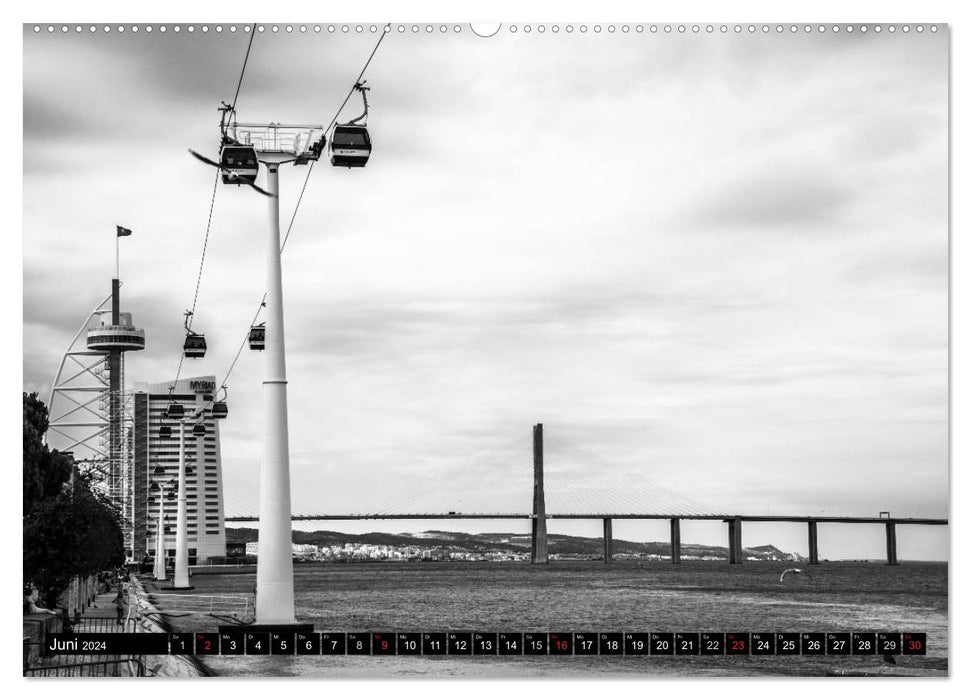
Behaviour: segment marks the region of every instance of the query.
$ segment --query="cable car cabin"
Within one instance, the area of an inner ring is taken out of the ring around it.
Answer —
[[[206,433],[206,429],[204,425],[200,424],[195,424],[193,427],[193,434],[196,436],[204,436]]]
[[[204,335],[189,332],[186,337],[184,344],[184,355],[188,358],[201,358],[205,356],[207,347]]]
[[[166,417],[173,419],[180,419],[184,417],[185,412],[184,405],[173,403],[166,408]],[[169,434],[171,434],[171,429],[169,429]]]
[[[328,145],[328,151],[331,164],[336,167],[364,167],[369,159],[371,148],[371,141],[366,127],[357,125],[336,125]]]
[[[265,346],[265,325],[251,326],[249,337],[249,346],[251,350],[264,350]]]
[[[213,418],[220,419],[226,418],[228,415],[228,405],[224,402],[214,402],[211,409]]]
[[[159,429],[159,437],[165,439],[170,438],[172,434],[171,427],[167,426],[161,426]]]
[[[153,468],[153,473],[157,475],[162,475],[165,473],[165,469],[162,465],[158,465]]]
[[[224,145],[221,151],[220,158],[220,165],[222,169],[222,180],[224,184],[242,184],[241,179],[254,184],[258,173],[258,162],[255,148],[250,146],[232,145]]]

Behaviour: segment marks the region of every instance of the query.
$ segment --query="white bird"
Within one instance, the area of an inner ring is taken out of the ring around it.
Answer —
[[[807,572],[801,569],[797,568],[790,568],[783,571],[780,577],[780,582],[783,582],[786,575],[791,573],[794,574],[802,574],[806,576],[811,580],[813,580],[811,575]]]

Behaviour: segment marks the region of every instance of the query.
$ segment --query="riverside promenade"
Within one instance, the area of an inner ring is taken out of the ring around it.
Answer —
[[[74,614],[68,623],[61,617],[48,614],[24,615],[24,677],[197,677],[210,674],[191,657],[146,655],[132,656],[77,654],[43,656],[44,635],[54,632],[96,633],[100,634],[158,632],[169,631],[158,611],[149,603],[141,582],[133,575],[126,596],[125,614],[119,622],[115,600],[117,588],[107,592],[81,596],[70,601],[70,606]]]

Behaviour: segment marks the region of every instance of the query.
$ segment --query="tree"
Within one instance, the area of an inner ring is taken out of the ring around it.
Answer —
[[[53,607],[58,596],[75,576],[85,576],[122,564],[124,560],[124,545],[119,511],[93,483],[90,475],[76,474],[71,487],[65,488],[74,469],[73,459],[68,455],[50,450],[42,441],[48,425],[48,410],[35,394],[24,393],[24,488],[23,559],[24,581],[37,587],[46,606]]]
[[[28,514],[38,502],[57,495],[69,479],[73,468],[73,462],[69,455],[51,450],[44,444],[43,439],[49,424],[47,407],[37,397],[37,392],[29,394],[25,392],[23,396],[23,501],[24,515]]]
[[[123,536],[119,524],[120,517],[116,508],[106,501],[105,497],[92,488],[87,477],[79,476],[75,481],[74,488],[40,502],[25,520],[23,565],[25,580],[34,584],[48,605],[52,604],[74,576],[86,576],[123,564],[125,554]]]

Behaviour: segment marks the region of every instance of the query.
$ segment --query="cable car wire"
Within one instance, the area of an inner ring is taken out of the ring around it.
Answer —
[[[298,211],[308,184],[313,168],[317,161],[313,161],[309,164],[307,175],[302,186],[284,238],[281,244],[280,252],[282,253],[285,247],[289,237]]]
[[[335,125],[340,114],[357,88],[386,35],[390,34],[390,24],[386,24],[384,28],[362,69],[341,104],[325,129],[325,135]],[[309,165],[308,170],[281,246],[281,254],[288,240],[305,191],[314,167],[317,161],[312,161]]]
[[[330,122],[326,130],[327,132],[335,124],[339,116],[362,79],[373,58],[384,39],[386,35],[390,33],[390,24],[386,24],[381,35],[375,45],[365,64],[341,105]]]
[[[214,181],[199,268],[193,298],[191,310],[188,318],[192,317],[196,310],[203,273],[214,209],[214,205],[221,171],[217,170]],[[232,108],[234,111],[240,92],[256,32],[256,26],[254,22],[250,27],[250,36],[234,96]],[[185,357],[184,349],[180,357],[175,379],[169,392],[171,396],[175,386],[179,380]]]
[[[254,22],[250,27],[250,37],[239,79],[232,104],[232,110],[235,111],[238,98],[245,73],[252,44],[256,34],[256,26]]]
[[[390,33],[390,24],[387,24],[367,59],[363,67],[343,101],[324,131],[325,135],[337,121],[341,112],[357,88],[386,35]],[[266,300],[265,292],[251,322],[247,327],[243,339],[231,364],[225,374],[221,387],[225,387],[242,353],[248,342],[250,329],[255,325]],[[317,160],[309,162],[308,170],[280,248],[282,254],[290,235],[314,166]],[[244,58],[243,72],[247,64]],[[241,85],[243,76],[241,72],[240,83]],[[252,45],[252,36],[249,44]],[[249,49],[246,58],[248,59]]]
[[[201,283],[209,236],[212,222],[214,207],[220,172],[218,170],[216,176],[214,183],[206,229],[194,296],[191,311],[195,313]],[[236,106],[245,74],[252,45],[256,32],[255,23],[251,25],[250,36],[245,55],[232,105],[232,109],[234,112]]]
[[[209,236],[211,229],[214,207],[220,172],[217,171],[216,177],[214,183],[203,246],[200,263],[191,311],[195,313],[203,273],[203,269],[207,250]],[[232,109],[234,111],[239,96],[250,54],[252,45],[256,32],[255,24],[251,25],[250,37],[244,59],[233,100]]]
[[[203,273],[203,269],[206,255],[214,208],[214,204],[218,187],[219,177],[220,174],[217,170],[213,188],[203,246],[191,310],[193,314],[195,313]]]
[[[266,295],[265,292],[263,298],[251,322],[247,328],[247,331],[228,370],[226,372],[221,386],[225,387],[231,374],[235,367],[241,355],[249,340],[249,332],[253,325],[255,325],[261,311],[265,304]]]

